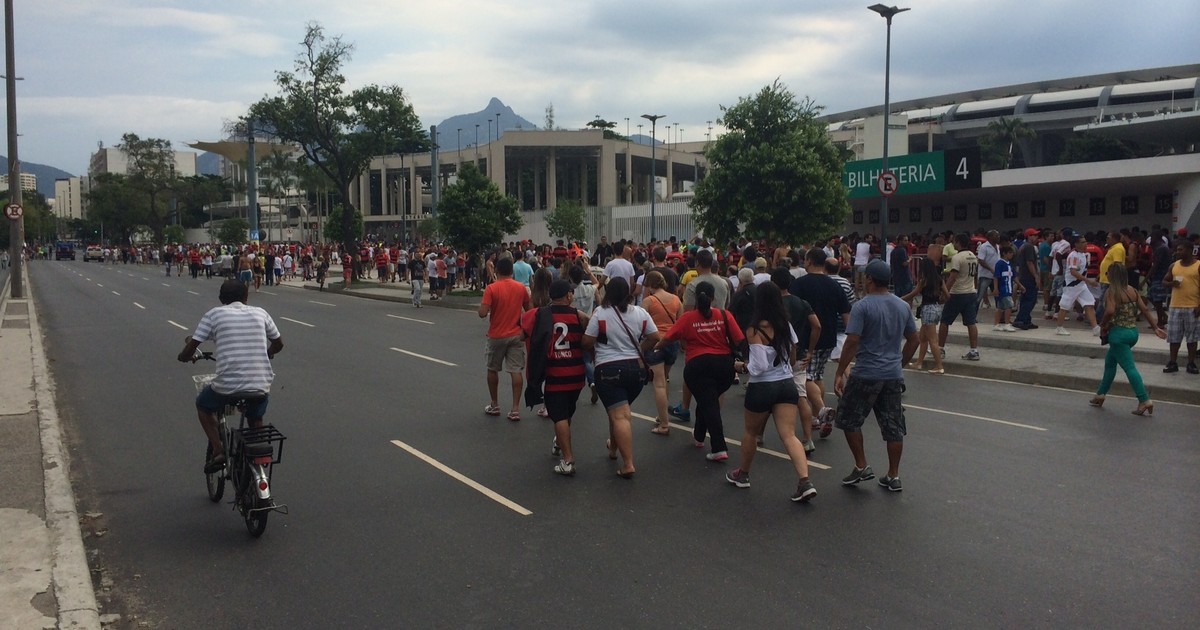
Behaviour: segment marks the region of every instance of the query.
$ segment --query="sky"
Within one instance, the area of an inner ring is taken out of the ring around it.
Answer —
[[[219,140],[225,122],[243,115],[251,103],[276,92],[275,72],[292,69],[307,23],[314,21],[356,47],[344,70],[348,87],[393,84],[403,88],[426,127],[453,115],[478,111],[494,96],[540,127],[551,102],[559,128],[580,128],[598,115],[636,134],[640,114],[666,114],[659,126],[674,124],[671,140],[700,141],[727,107],[778,79],[800,97],[809,96],[829,114],[883,103],[886,21],[866,8],[870,1],[822,0],[556,0],[233,0],[15,0],[16,93],[21,159],[83,174],[98,143],[114,147],[124,132],[170,140],[178,150],[196,140]],[[1200,62],[1200,9],[1194,0],[911,0],[892,26],[891,97],[893,101],[1035,81]]]

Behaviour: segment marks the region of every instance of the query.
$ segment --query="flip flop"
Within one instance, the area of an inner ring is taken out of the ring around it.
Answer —
[[[651,429],[651,433],[665,436],[670,434],[670,426],[657,426]]]
[[[498,406],[493,405],[489,405],[485,407],[484,412],[486,415],[493,416],[499,416],[501,412]]]
[[[519,412],[513,411],[507,415],[507,419],[510,421],[516,422],[521,420],[521,416]]]
[[[636,471],[622,472],[624,471],[616,471],[616,475],[624,479],[632,479]]]

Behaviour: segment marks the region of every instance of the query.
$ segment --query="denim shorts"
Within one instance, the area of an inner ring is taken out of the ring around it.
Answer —
[[[923,304],[920,309],[921,325],[939,325],[941,318],[943,309],[943,305],[934,303],[935,304]]]
[[[754,413],[763,413],[770,412],[776,404],[797,404],[799,400],[799,394],[794,380],[790,379],[776,381],[762,382],[750,382],[745,393],[744,406],[745,410]]]
[[[233,405],[248,396],[259,396],[259,394],[244,393],[228,395],[215,392],[210,384],[205,386],[196,397],[196,406],[200,409],[212,413],[219,413],[222,408]],[[261,401],[246,407],[245,414],[247,418],[262,419],[265,415],[268,405],[268,394],[261,394]]]
[[[673,366],[677,360],[679,349],[679,342],[671,342],[663,345],[659,350],[649,350],[644,353],[644,358],[648,366],[660,365],[664,363],[668,366]]]
[[[622,360],[597,365],[594,370],[595,386],[599,397],[606,409],[611,409],[632,403],[640,393],[645,384],[643,368],[638,360]]]
[[[999,310],[1009,310],[1013,308],[1014,304],[1012,296],[1005,296],[1001,297],[996,297],[996,308]]]
[[[963,324],[968,327],[977,324],[978,300],[975,293],[969,294],[951,294],[943,308],[941,320],[942,324],[951,325],[961,315]]]

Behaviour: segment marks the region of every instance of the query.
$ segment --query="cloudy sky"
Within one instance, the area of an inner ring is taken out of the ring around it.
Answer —
[[[249,104],[274,91],[274,71],[291,68],[307,22],[313,20],[357,47],[344,72],[351,86],[375,83],[403,86],[427,127],[455,114],[479,111],[493,95],[539,126],[548,103],[554,104],[558,126],[577,129],[597,115],[623,125],[644,113],[666,114],[665,123],[677,123],[683,140],[703,140],[708,121],[719,119],[721,107],[779,78],[799,95],[808,95],[832,113],[882,103],[885,21],[865,8],[870,0],[605,0],[336,0],[16,0],[16,63],[21,158],[81,173],[98,142],[113,146],[124,132],[169,139],[180,149],[188,141],[219,138],[223,122],[244,113]],[[910,0],[911,11],[895,17],[892,46],[892,99],[899,100],[1024,82],[1200,62],[1200,10],[1194,0]]]

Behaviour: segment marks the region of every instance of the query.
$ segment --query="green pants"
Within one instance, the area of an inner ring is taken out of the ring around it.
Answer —
[[[1138,342],[1138,333],[1136,328],[1122,327],[1112,327],[1108,335],[1109,345],[1105,360],[1103,377],[1097,391],[1097,395],[1106,395],[1110,389],[1116,374],[1116,367],[1119,365],[1125,373],[1134,392],[1139,402],[1146,402],[1149,397],[1133,357],[1132,348]]]

